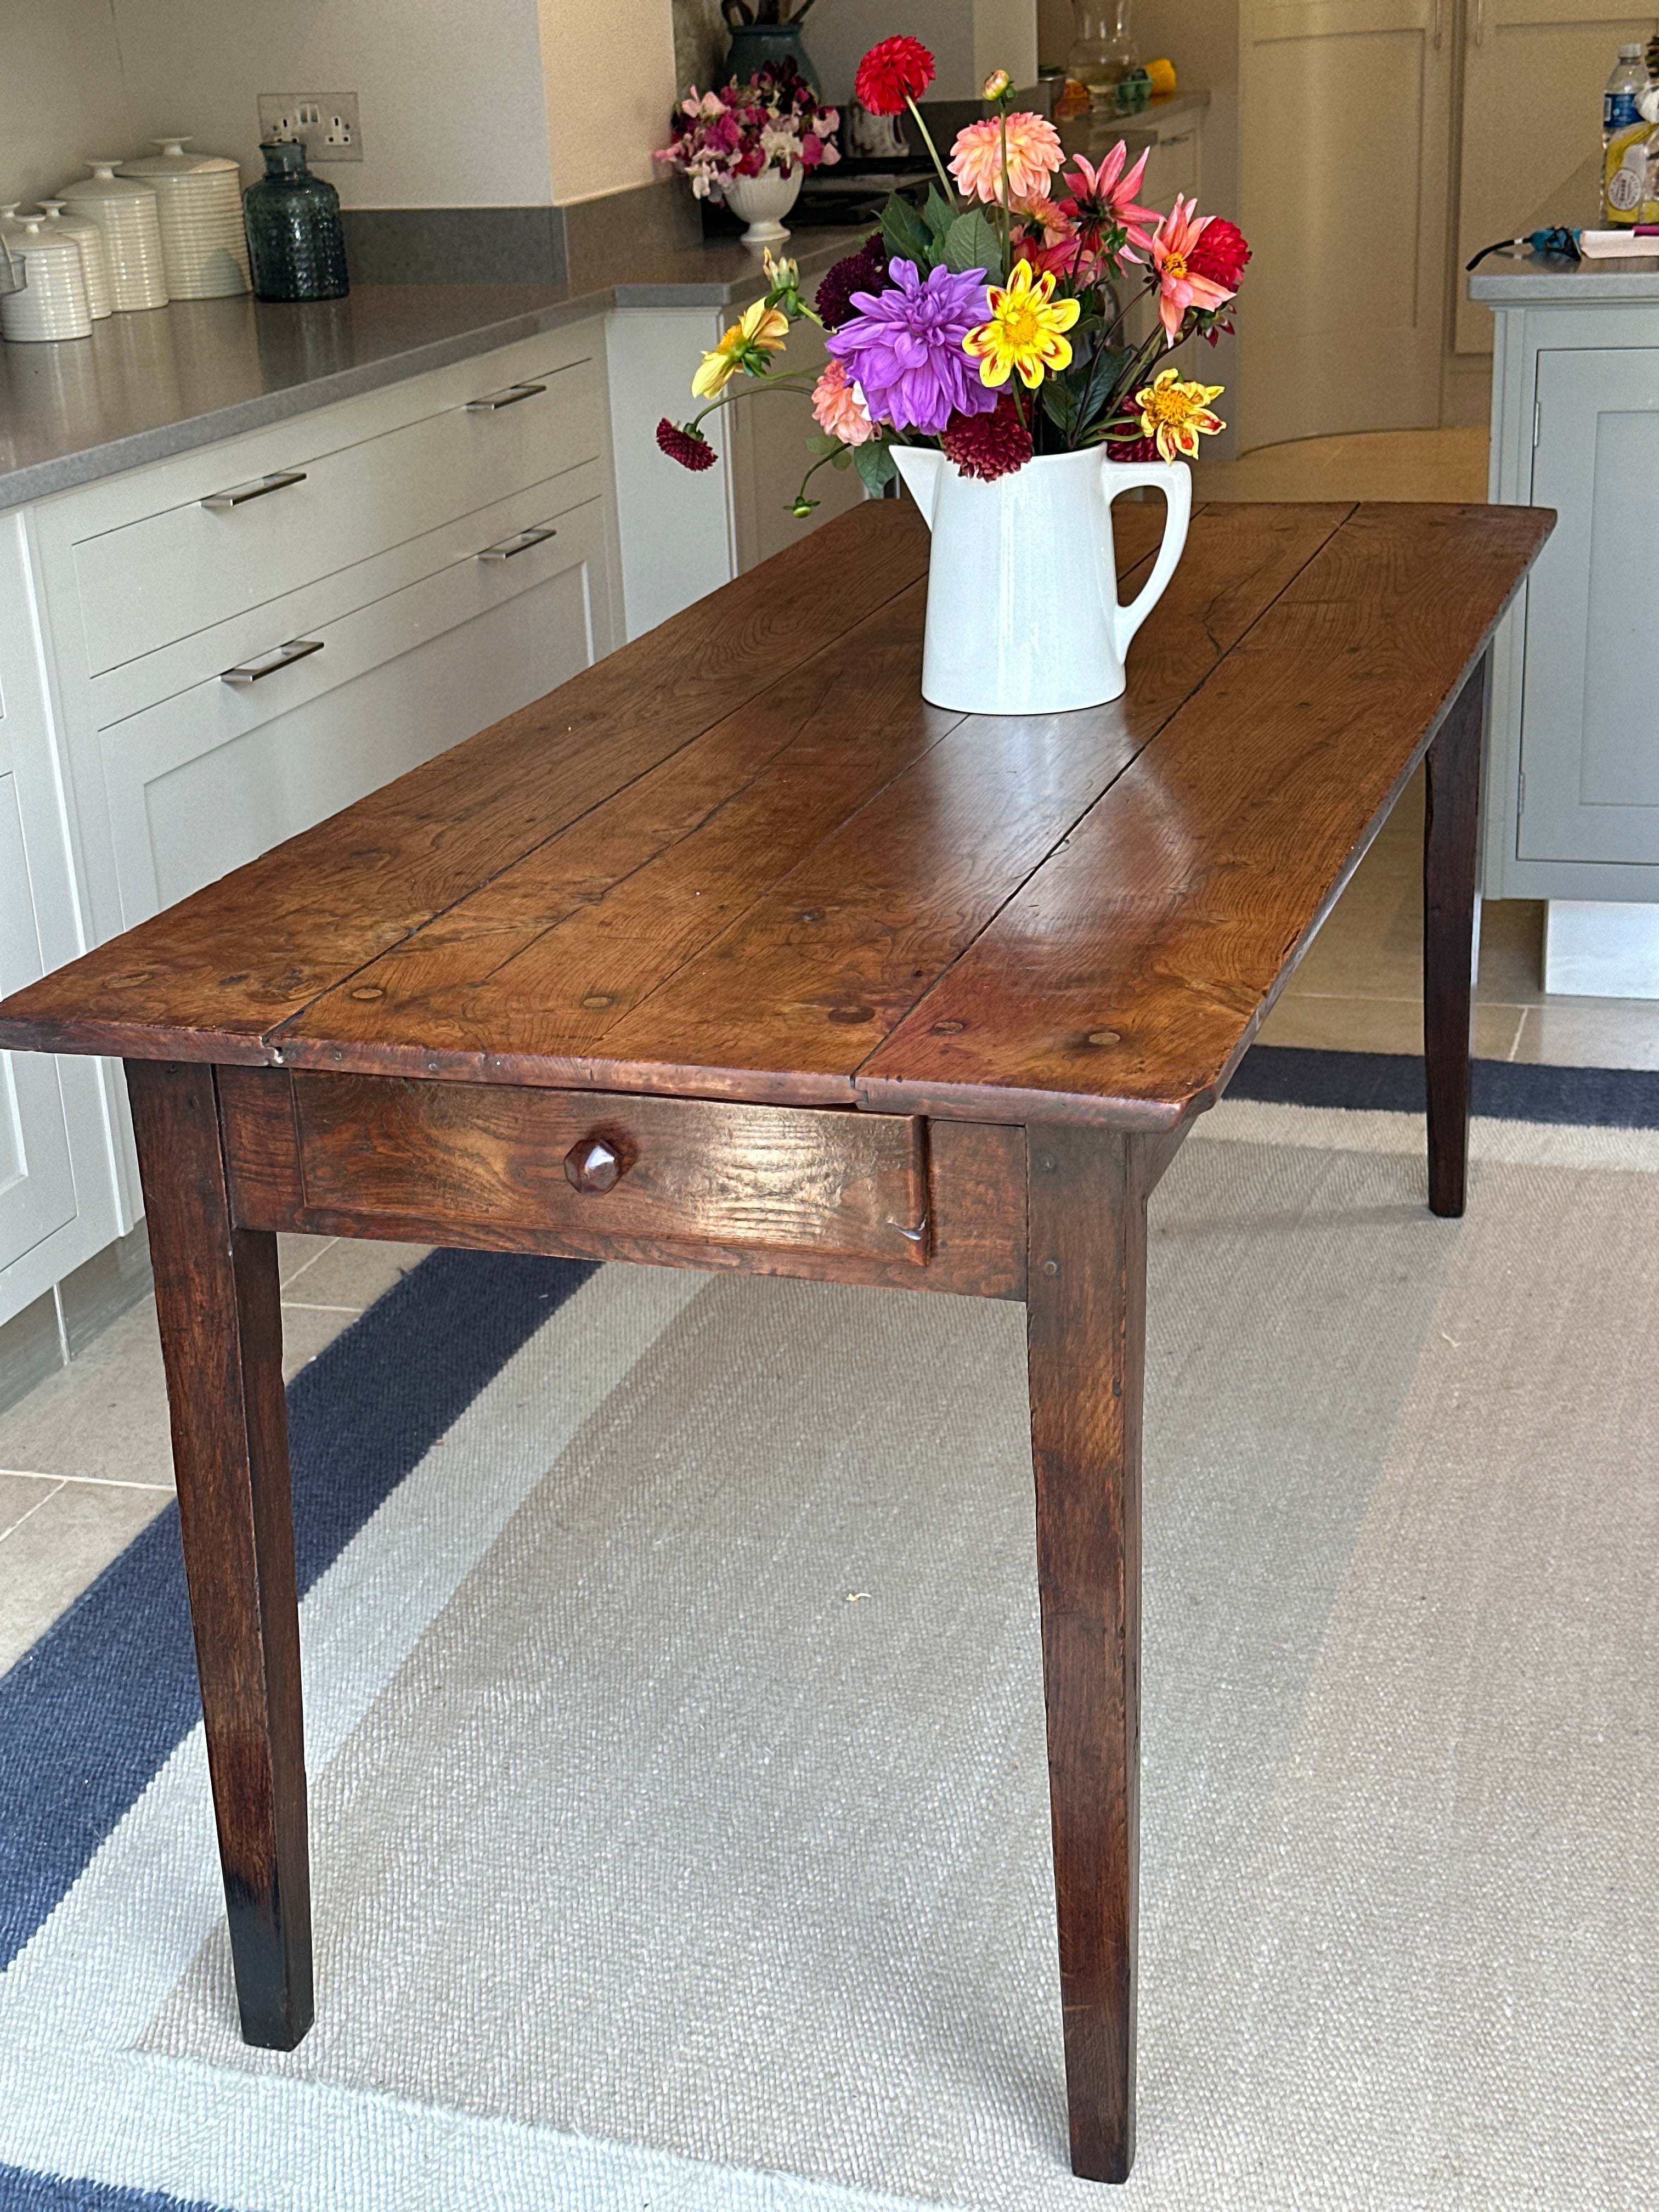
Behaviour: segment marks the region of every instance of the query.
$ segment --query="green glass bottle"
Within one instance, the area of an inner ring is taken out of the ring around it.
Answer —
[[[246,191],[244,204],[254,294],[262,301],[292,302],[337,299],[349,293],[349,280],[337,190],[309,172],[302,142],[262,143],[267,174]]]

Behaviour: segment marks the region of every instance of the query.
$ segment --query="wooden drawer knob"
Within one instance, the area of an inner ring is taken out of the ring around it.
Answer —
[[[616,1187],[627,1165],[617,1146],[601,1137],[590,1136],[579,1140],[565,1156],[564,1170],[569,1183],[580,1193],[605,1193]]]

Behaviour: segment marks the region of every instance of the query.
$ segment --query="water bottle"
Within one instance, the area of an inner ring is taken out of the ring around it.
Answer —
[[[1638,98],[1648,89],[1649,79],[1641,45],[1632,42],[1620,46],[1618,61],[1603,89],[1602,215],[1605,222],[1616,226],[1630,226],[1638,220],[1646,191],[1646,131]]]
[[[1618,61],[1604,88],[1602,133],[1604,149],[1613,136],[1641,119],[1637,104],[1638,95],[1647,88],[1649,78],[1640,44],[1632,43],[1620,46]]]

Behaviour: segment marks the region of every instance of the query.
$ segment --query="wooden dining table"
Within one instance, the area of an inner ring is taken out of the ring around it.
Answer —
[[[872,502],[842,517],[532,705],[0,1004],[0,1046],[124,1059],[149,1219],[188,1582],[242,2032],[251,2044],[291,2049],[313,2020],[306,1784],[277,1270],[279,1231],[784,1274],[1024,1302],[1066,2081],[1073,2171],[1122,2181],[1133,2155],[1140,1680],[1140,1473],[1148,1199],[1197,1115],[1212,1105],[1419,763],[1427,763],[1424,975],[1429,1206],[1463,1209],[1483,690],[1488,642],[1554,519],[1532,508],[1374,504],[1200,506],[1179,572],[1130,653],[1127,696],[1091,711],[1010,720],[927,706],[918,690],[928,542],[908,503]],[[1150,569],[1162,507],[1119,504],[1117,556],[1126,592]]]

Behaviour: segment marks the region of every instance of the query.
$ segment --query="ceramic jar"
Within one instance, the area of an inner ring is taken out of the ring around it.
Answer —
[[[23,288],[0,299],[0,334],[10,342],[45,342],[89,337],[92,326],[82,258],[78,240],[51,231],[45,214],[38,214],[9,223],[4,244],[15,267],[23,279]]]
[[[1191,507],[1191,477],[1186,463],[1113,463],[1097,448],[1038,458],[988,483],[965,476],[938,449],[897,446],[892,458],[932,532],[921,688],[927,702],[969,714],[1035,715],[1067,712],[1116,699],[1126,689],[1124,659],[1129,643],[1164,591],[1184,550]],[[1166,507],[1164,538],[1149,578],[1128,607],[1119,604],[1110,504],[1119,494],[1146,485],[1163,491]]]
[[[45,199],[40,204],[48,220],[46,227],[47,236],[65,235],[75,239],[81,251],[90,313],[94,321],[107,318],[112,313],[111,288],[103,234],[98,225],[85,218],[69,215],[60,199]]]
[[[156,197],[149,185],[135,179],[117,176],[115,158],[88,157],[92,176],[64,186],[58,197],[70,214],[95,222],[103,234],[110,281],[111,305],[117,313],[164,307],[168,300]]]
[[[732,179],[724,185],[725,200],[734,214],[747,224],[741,242],[752,246],[772,246],[787,240],[790,234],[780,219],[792,209],[801,188],[805,172],[797,165],[788,175],[770,167],[757,177]]]
[[[219,155],[187,154],[188,137],[172,137],[155,140],[159,153],[121,164],[120,175],[139,180],[155,193],[167,294],[173,300],[201,299],[246,293],[252,284],[243,216],[240,172],[235,161]]]

